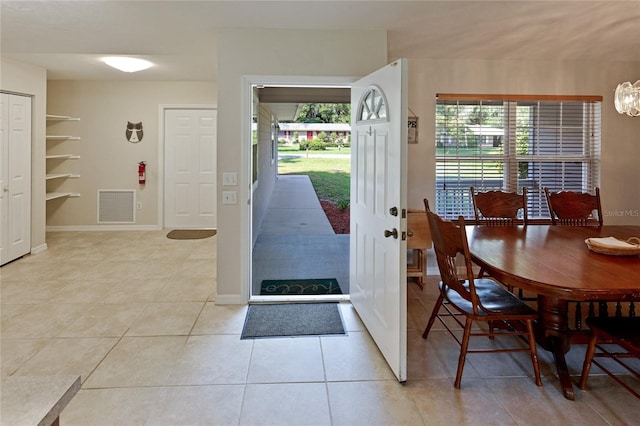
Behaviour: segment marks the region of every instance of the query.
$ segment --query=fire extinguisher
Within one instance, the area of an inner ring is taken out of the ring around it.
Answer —
[[[146,162],[142,161],[137,164],[139,164],[138,169],[138,180],[139,184],[145,184],[146,182]]]

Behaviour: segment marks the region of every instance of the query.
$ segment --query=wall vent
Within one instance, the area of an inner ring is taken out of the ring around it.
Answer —
[[[135,190],[98,190],[98,223],[135,223]]]

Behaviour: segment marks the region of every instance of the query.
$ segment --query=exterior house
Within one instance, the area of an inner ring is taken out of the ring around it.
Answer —
[[[288,144],[296,140],[311,140],[317,138],[319,133],[323,132],[328,135],[335,134],[337,138],[343,141],[349,141],[351,128],[349,124],[343,123],[279,123],[278,140],[284,139]]]

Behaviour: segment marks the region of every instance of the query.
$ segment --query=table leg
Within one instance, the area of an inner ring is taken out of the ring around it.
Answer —
[[[537,342],[545,349],[549,351],[553,354],[556,366],[564,396],[571,401],[575,399],[571,380],[564,354],[570,350],[570,336],[568,324],[568,304],[567,300],[538,295],[538,317],[536,335]]]

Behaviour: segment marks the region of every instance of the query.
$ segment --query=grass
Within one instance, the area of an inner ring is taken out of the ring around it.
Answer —
[[[336,147],[328,147],[323,151],[309,151],[309,155],[320,154],[335,154],[349,156],[351,152],[350,147],[347,147],[340,149]],[[306,154],[306,150],[300,150],[298,145],[278,145],[278,153],[285,153]]]
[[[350,201],[350,156],[345,155],[345,158],[327,158],[315,157],[311,153],[309,158],[304,157],[286,158],[282,158],[278,160],[279,166],[278,173],[284,175],[291,174],[308,175],[320,200],[328,200],[343,206]],[[321,153],[327,153],[327,150]]]

